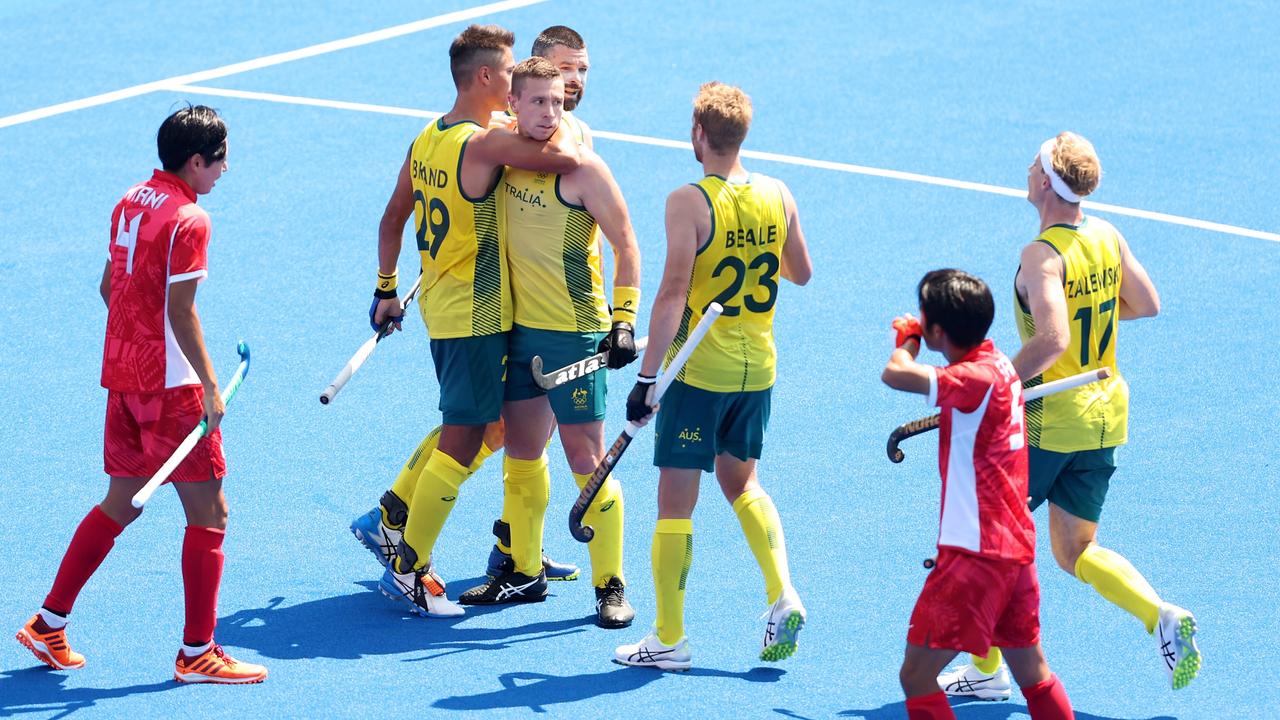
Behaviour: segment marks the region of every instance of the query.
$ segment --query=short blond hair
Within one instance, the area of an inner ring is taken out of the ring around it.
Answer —
[[[1055,138],[1055,144],[1051,157],[1051,162],[1054,172],[1058,174],[1072,192],[1079,196],[1084,197],[1096,190],[1100,182],[1102,171],[1101,164],[1093,145],[1085,138],[1073,132],[1064,131]]]
[[[512,95],[520,96],[526,82],[531,79],[555,80],[562,77],[557,67],[548,60],[539,56],[533,56],[522,61],[514,67],[511,85]]]
[[[702,127],[711,150],[721,153],[737,151],[745,139],[751,123],[753,111],[749,96],[737,87],[718,82],[710,82],[702,85],[694,101],[694,121]]]

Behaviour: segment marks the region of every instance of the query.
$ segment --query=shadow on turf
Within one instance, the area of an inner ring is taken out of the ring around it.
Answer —
[[[78,711],[94,708],[99,701],[176,689],[183,686],[172,680],[148,684],[109,688],[64,688],[61,684],[68,679],[68,674],[42,666],[0,672],[0,718],[23,714],[37,713],[52,718],[64,718]]]
[[[286,606],[283,597],[272,598],[264,608],[242,610],[220,619],[217,628],[218,641],[228,646],[250,648],[265,657],[289,660],[311,658],[355,659],[365,656],[390,655],[427,651],[426,655],[405,661],[418,662],[467,651],[502,650],[521,643],[533,642],[581,632],[594,621],[594,615],[495,628],[465,627],[468,619],[503,610],[498,606],[468,607],[466,616],[455,618],[422,618],[408,615],[379,593],[376,582],[358,582],[361,592]],[[481,582],[482,578],[456,581],[459,587],[470,587]]]
[[[963,702],[953,701],[952,705],[958,720],[1005,720],[1015,715],[1022,717],[1028,712],[1025,706],[1003,702],[993,702],[973,701]],[[874,709],[864,710],[847,710],[837,713],[841,717],[850,717],[862,720],[900,720],[907,716],[904,702],[900,701]],[[1126,720],[1124,719],[1092,714],[1074,707],[1075,720]],[[788,717],[797,718],[801,716],[786,710],[775,708],[775,712]],[[1148,720],[1179,720],[1170,716],[1156,716]]]
[[[617,668],[610,671],[563,676],[526,672],[503,673],[498,679],[504,689],[476,695],[444,697],[434,702],[431,707],[454,710],[482,710],[527,708],[535,712],[547,712],[547,706],[578,701],[637,690],[670,674],[646,668]],[[738,679],[750,682],[778,682],[786,672],[780,669],[757,667],[745,672],[733,672],[704,668],[696,668],[684,673],[669,675]]]

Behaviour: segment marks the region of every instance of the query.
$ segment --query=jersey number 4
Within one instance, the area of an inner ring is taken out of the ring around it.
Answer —
[[[141,225],[144,212],[136,213],[130,220],[122,210],[119,220],[114,244],[127,248],[126,273],[131,275],[137,239],[138,231]]]
[[[443,201],[438,198],[432,198],[428,203],[422,191],[414,191],[415,210],[419,204],[423,207],[419,216],[423,220],[416,229],[415,235],[419,252],[429,252],[431,259],[435,259],[449,230],[450,220],[447,208]],[[425,239],[429,229],[431,236],[431,241]]]
[[[756,285],[765,289],[765,297],[758,301],[754,296],[754,290],[742,296],[742,303],[750,312],[766,313],[772,309],[777,299],[778,284],[775,279],[780,266],[778,257],[773,253],[767,252],[756,256],[749,264],[735,256],[727,256],[713,269],[712,276],[718,278],[726,273],[731,274],[730,285],[712,301],[723,305],[723,315],[732,317],[740,314],[741,307],[730,302],[737,298],[742,289],[748,271],[763,268]]]

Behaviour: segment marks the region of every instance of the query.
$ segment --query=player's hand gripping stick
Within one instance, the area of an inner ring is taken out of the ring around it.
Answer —
[[[325,405],[329,404],[336,395],[359,369],[371,354],[378,343],[388,334],[392,321],[388,319],[382,323],[378,331],[369,339],[363,343],[329,385],[320,395],[320,402]],[[411,287],[408,293],[400,303],[400,307],[402,315],[420,287],[421,279],[421,273]]]
[[[1023,390],[1024,402],[1029,402],[1056,393],[1108,378],[1112,375],[1109,367],[1103,367]],[[912,421],[899,426],[891,433],[887,445],[887,453],[890,460],[895,463],[901,463],[905,456],[898,446],[901,441],[939,427],[940,415],[936,414],[931,416]]]
[[[154,493],[181,463],[207,431],[207,418],[202,418],[197,427],[193,429],[179,445],[171,456],[162,466],[132,498],[131,503],[134,508],[141,509]],[[241,360],[230,382],[222,392],[221,397],[224,405],[229,405],[247,374],[250,366],[250,351],[246,342],[240,341],[236,348]]]
[[[582,489],[569,514],[569,529],[574,538],[580,542],[587,543],[595,536],[592,527],[582,525],[582,521],[591,504],[641,426],[634,422],[629,422],[605,455],[603,459]],[[684,344],[657,381],[653,397],[653,404],[660,402],[662,396],[681,370],[694,350],[723,311],[723,307],[717,302],[709,305],[698,324],[693,330]]]

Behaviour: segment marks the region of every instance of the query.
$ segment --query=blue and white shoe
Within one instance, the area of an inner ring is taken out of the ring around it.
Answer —
[[[350,525],[350,531],[363,546],[373,554],[384,568],[389,568],[396,557],[398,545],[403,535],[402,531],[396,530],[385,525],[382,520],[382,512],[380,506],[375,506],[372,510],[352,521]]]
[[[544,554],[541,559],[547,581],[573,581],[579,578],[580,570],[578,566],[568,563],[561,563],[550,558]],[[508,571],[513,565],[512,556],[501,551],[496,544],[492,547],[486,570],[487,577],[496,577]]]
[[[445,593],[445,582],[429,567],[423,570],[402,574],[389,567],[384,573],[379,582],[379,590],[386,596],[396,602],[406,606],[409,612],[426,617],[455,617],[465,615],[465,610],[448,599]]]

